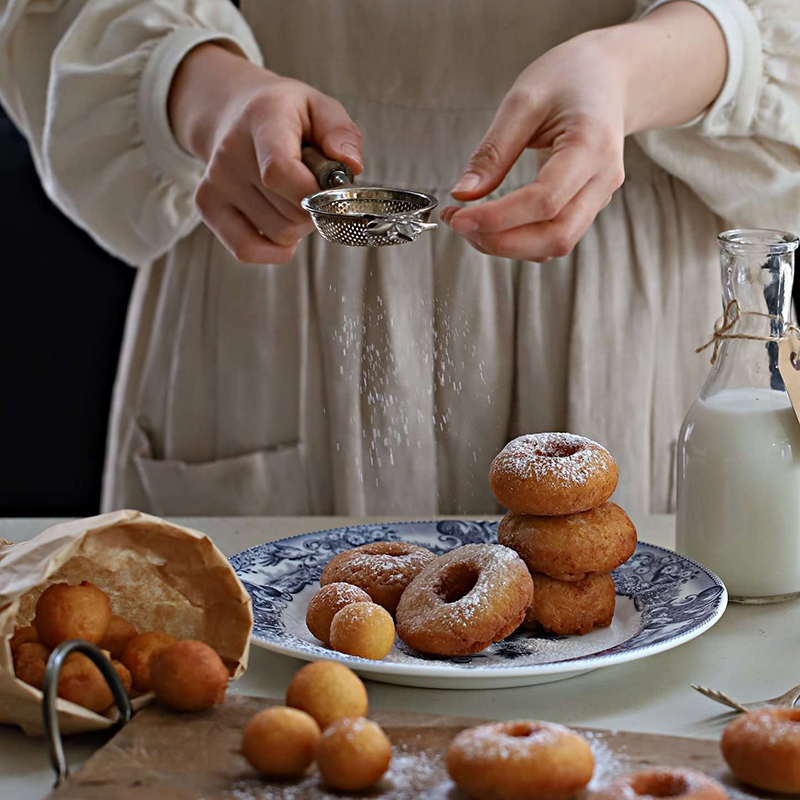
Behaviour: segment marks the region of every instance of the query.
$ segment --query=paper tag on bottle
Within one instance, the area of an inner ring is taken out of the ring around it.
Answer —
[[[789,333],[781,340],[779,346],[779,369],[799,423],[800,421],[800,337],[794,333]]]

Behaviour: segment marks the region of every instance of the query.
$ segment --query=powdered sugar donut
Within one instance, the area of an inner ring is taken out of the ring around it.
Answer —
[[[610,501],[588,511],[556,517],[537,516],[508,512],[498,526],[498,541],[517,552],[531,571],[545,574],[557,580],[569,582],[582,581],[588,577],[610,573],[630,558],[636,550],[637,532],[632,522],[622,508]]]
[[[532,630],[544,630],[560,636],[583,635],[596,628],[607,627],[612,623],[615,607],[615,585],[611,575],[598,575],[576,582],[557,581],[539,573],[533,573],[535,602],[527,612],[523,627]]]
[[[436,555],[426,548],[403,542],[386,541],[366,544],[341,553],[332,559],[324,569],[320,578],[321,587],[336,582],[352,584],[364,590],[374,602],[384,607],[389,613],[394,614],[403,591],[424,567],[436,559]]]
[[[520,625],[533,599],[533,581],[525,564],[514,551],[501,545],[470,544],[451,551],[427,566],[411,583],[403,594],[397,609],[397,632],[402,641],[419,652],[445,656],[469,655],[482,651],[493,642],[503,640]]]
[[[543,433],[521,436],[508,443],[492,462],[489,478],[490,486],[498,502],[510,510],[520,513],[547,516],[570,514],[588,510],[606,502],[615,490],[618,479],[617,465],[610,453],[600,445],[584,437],[566,433]]]
[[[556,800],[571,797],[589,783],[593,774],[594,762],[590,747],[584,738],[563,725],[534,721],[516,721],[512,722],[484,724],[461,732],[452,741],[447,754],[447,769],[452,779],[466,794],[479,800]]]
[[[728,800],[728,794],[718,782],[695,770],[659,768],[636,773],[628,776],[592,793],[591,800],[642,800],[642,798],[659,798],[668,797],[674,800]]]
[[[722,754],[730,769],[741,781],[763,790],[788,794],[800,794],[800,708],[762,708],[742,714],[725,727],[721,741]]]

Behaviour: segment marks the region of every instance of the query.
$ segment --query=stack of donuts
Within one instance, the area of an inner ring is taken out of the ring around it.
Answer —
[[[618,471],[615,460],[605,448],[586,438],[566,433],[544,433],[521,436],[509,442],[493,461],[490,471],[490,486],[497,500],[509,510],[497,529],[499,543],[517,552],[530,571],[534,585],[534,598],[523,624],[528,629],[551,632],[557,635],[580,635],[611,624],[615,605],[615,588],[611,572],[630,558],[635,549],[637,538],[635,527],[622,508],[609,500],[617,485]]]

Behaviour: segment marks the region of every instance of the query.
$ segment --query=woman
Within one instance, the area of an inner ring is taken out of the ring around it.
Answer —
[[[420,514],[491,511],[487,466],[509,437],[522,431],[569,430],[604,442],[621,462],[620,502],[633,512],[671,508],[674,443],[682,416],[708,367],[694,352],[720,308],[714,234],[727,225],[798,228],[800,141],[800,8],[783,0],[709,0],[636,3],[632,0],[330,0],[242,0],[240,13],[226,0],[4,0],[0,36],[0,94],[30,141],[44,185],[55,202],[109,250],[141,268],[131,303],[110,428],[103,506],[130,506],[163,514]],[[363,172],[360,182],[407,186],[445,198],[449,192],[467,208],[442,210],[447,227],[402,247],[373,250],[328,246],[314,235],[298,201],[317,187],[298,157],[303,140]]]

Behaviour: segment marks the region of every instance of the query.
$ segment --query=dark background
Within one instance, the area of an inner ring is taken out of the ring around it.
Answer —
[[[97,513],[109,405],[127,305],[135,271],[107,254],[54,207],[42,190],[24,139],[0,110],[0,184],[3,190],[0,238],[4,245],[0,315],[0,516],[86,516]]]
[[[108,412],[126,310],[136,270],[109,256],[52,205],[41,188],[25,141],[0,109],[0,181],[4,194],[0,224],[0,241],[4,243],[3,287],[0,291],[0,454],[0,516],[87,516],[98,512]],[[800,298],[800,282],[798,278],[795,299]]]

